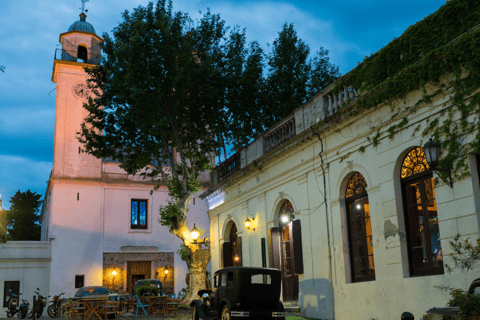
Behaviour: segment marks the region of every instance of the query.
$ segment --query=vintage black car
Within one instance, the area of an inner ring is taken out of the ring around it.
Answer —
[[[195,300],[190,304],[193,308],[192,320],[205,319],[214,319],[229,320],[235,318],[268,319],[270,318],[285,319],[285,314],[283,304],[280,300],[281,286],[281,273],[278,269],[245,267],[229,267],[219,270],[214,274],[213,281],[213,290],[200,290],[198,293],[202,300]]]
[[[448,307],[440,308],[434,307],[425,312],[422,319],[425,320],[456,320],[463,319],[459,313],[459,307]],[[473,294],[480,295],[480,278],[476,278],[471,284],[468,291],[469,294]],[[478,315],[471,318],[477,319]]]

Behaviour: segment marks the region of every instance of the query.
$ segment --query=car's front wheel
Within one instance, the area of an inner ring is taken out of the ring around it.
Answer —
[[[221,316],[221,320],[231,320],[231,314],[229,306],[226,303],[222,309]]]

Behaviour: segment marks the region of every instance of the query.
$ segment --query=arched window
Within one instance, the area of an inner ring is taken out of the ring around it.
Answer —
[[[373,250],[372,233],[368,196],[366,190],[367,184],[363,176],[357,172],[352,176],[348,182],[345,195],[347,208],[347,218],[349,238],[350,255],[352,275],[352,282],[358,282],[375,280],[375,270]]]
[[[77,58],[81,60],[83,60],[84,63],[87,63],[88,61],[88,52],[86,47],[79,45],[81,46],[78,46]]]
[[[240,266],[242,265],[239,253],[239,245],[238,247],[239,242],[239,238],[237,235],[237,228],[235,224],[233,224],[233,225],[230,232],[230,241],[232,249],[232,255],[231,253],[233,266]]]
[[[299,274],[304,274],[303,257],[300,220],[296,219],[292,220],[285,220],[281,218],[284,216],[289,216],[293,218],[294,208],[291,202],[287,200],[284,200],[278,212],[279,222],[280,249],[280,267],[282,272],[283,301],[297,301],[299,296]]]
[[[404,207],[404,212],[406,225],[410,272],[411,276],[418,276],[443,274],[443,259],[439,231],[436,200],[434,187],[432,173],[427,163],[423,149],[418,147],[408,153],[402,163],[401,177]]]

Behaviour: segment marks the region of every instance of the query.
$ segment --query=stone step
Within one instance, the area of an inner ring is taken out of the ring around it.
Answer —
[[[288,313],[300,313],[300,307],[284,307],[284,311]]]

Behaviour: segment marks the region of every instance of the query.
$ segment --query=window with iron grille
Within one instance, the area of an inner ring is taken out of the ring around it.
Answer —
[[[76,275],[75,278],[75,288],[80,288],[85,286],[84,284],[84,280],[85,276],[83,275]]]
[[[3,308],[7,308],[8,307],[7,294],[11,292],[10,291],[18,296],[20,291],[20,281],[5,281],[4,284],[4,295]]]
[[[148,212],[147,207],[148,201],[146,200],[132,199],[131,202],[131,229],[146,229],[148,228],[147,223]]]

